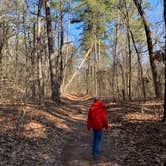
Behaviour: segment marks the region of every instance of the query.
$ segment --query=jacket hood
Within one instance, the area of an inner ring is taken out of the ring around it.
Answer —
[[[91,107],[91,110],[104,109],[105,109],[105,103],[101,101],[97,101],[93,103]]]

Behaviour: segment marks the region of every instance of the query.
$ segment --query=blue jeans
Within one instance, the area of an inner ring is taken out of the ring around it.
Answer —
[[[102,139],[103,131],[102,129],[100,130],[93,130],[93,155],[95,156],[99,156],[100,154],[101,143]]]

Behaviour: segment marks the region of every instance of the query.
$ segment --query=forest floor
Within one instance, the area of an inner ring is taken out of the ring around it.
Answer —
[[[98,160],[94,160],[91,154],[92,131],[87,131],[86,124],[88,109],[92,103],[92,99],[82,100],[77,100],[77,98],[68,99],[64,97],[62,105],[58,107],[48,100],[44,106],[39,106],[32,104],[23,104],[16,102],[0,102],[0,166],[52,166],[122,166],[166,166],[166,124],[161,122],[162,110],[162,102],[153,100],[145,102],[140,102],[136,101],[130,102],[121,102],[115,103],[107,101],[110,107],[107,111],[109,122],[109,129],[104,131],[101,158]]]

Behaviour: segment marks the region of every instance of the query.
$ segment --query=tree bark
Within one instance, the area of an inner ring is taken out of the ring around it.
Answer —
[[[8,38],[9,33],[8,35],[9,29],[9,25],[8,27],[7,21],[6,23],[4,19],[3,21],[0,22],[0,28],[1,26],[0,31],[0,91],[2,90],[3,90],[1,86],[3,82],[2,83],[3,79],[2,81],[3,77],[3,51],[2,53],[4,46],[5,46],[7,42],[9,37]],[[0,92],[0,97],[2,97],[2,93]]]
[[[2,56],[2,50],[3,46],[1,44],[0,47],[0,93],[1,91],[2,87],[1,89],[2,81],[2,71],[3,73],[2,68],[2,58],[3,54]]]
[[[63,53],[62,49],[64,44],[64,5],[62,0],[60,0],[60,69],[59,78],[60,80],[58,81],[62,82],[63,74],[63,68],[64,70],[63,63]]]
[[[131,75],[132,77],[131,72],[131,47],[130,42],[131,44],[130,40],[129,25],[129,18],[127,6],[125,1],[126,15],[127,29],[127,36],[128,46],[129,60],[129,77],[128,88],[129,86],[128,92],[129,96],[129,100],[131,100]]]
[[[129,63],[129,78],[128,87],[128,91],[129,97],[128,95],[130,101],[131,99],[131,49],[130,42],[131,44],[130,39],[129,29],[127,25],[127,32],[128,46],[129,60],[128,65]]]
[[[58,63],[58,56],[55,56],[54,43],[54,39],[52,29],[52,24],[50,8],[50,0],[45,0],[45,5],[46,17],[47,31],[48,45],[49,59],[50,75],[51,81],[52,97],[51,95],[52,99],[52,100],[56,102],[56,104],[59,104],[60,102],[60,84],[57,72],[57,66],[59,66]]]
[[[29,82],[28,78],[29,74],[28,76],[28,49],[27,40],[26,31],[25,24],[27,16],[27,11],[26,10],[28,9],[26,9],[23,14],[23,22],[24,36],[25,51],[25,66],[26,70],[25,77],[25,101],[28,97],[28,80]]]
[[[166,58],[164,58],[165,70],[165,87],[164,100],[164,110],[163,121],[166,122]],[[164,49],[165,53],[164,56],[166,56],[166,1],[164,0],[164,12],[165,26],[165,51]]]
[[[144,98],[146,98],[145,86],[143,78],[143,71],[141,63],[141,59],[140,54],[137,48],[135,41],[134,36],[130,28],[130,22],[128,12],[127,5],[125,1],[126,15],[125,17],[128,30],[128,34],[129,32],[133,43],[133,45],[135,50],[138,58],[138,65],[139,69],[137,70],[140,70],[142,85],[142,89]],[[131,79],[131,76],[130,77]]]
[[[129,94],[127,93],[129,93],[128,89],[129,75],[128,70],[129,72],[129,67],[128,63],[129,61],[128,50],[128,46],[127,42],[128,44],[127,34],[126,32],[126,37],[125,42],[126,40],[125,47],[125,88],[126,100],[128,98]]]
[[[159,98],[158,97],[160,96],[159,91],[158,85],[157,82],[157,71],[156,66],[153,60],[153,47],[151,33],[150,28],[145,15],[144,10],[143,11],[141,4],[137,1],[139,0],[133,0],[135,4],[135,5],[137,8],[143,22],[146,35],[147,42],[148,48],[149,58],[150,64],[152,75],[153,81],[155,92],[155,97]]]
[[[95,58],[95,62],[96,60],[94,67],[94,81],[95,87],[94,85],[95,89],[95,96],[98,96],[98,82],[97,78],[98,66],[98,56],[97,43],[95,43],[94,52]],[[97,36],[96,39],[97,41]]]
[[[64,91],[66,91],[69,86],[77,74],[80,70],[83,65],[89,56],[90,52],[92,51],[92,47],[90,48],[89,49],[85,56],[84,57],[84,58],[77,69],[74,73],[66,86],[65,85]]]
[[[68,19],[67,34],[67,45],[65,58],[65,62],[63,72],[62,88],[62,92],[65,93],[64,88],[66,81],[67,68],[66,64],[67,65],[69,54],[69,50],[70,52],[69,48],[70,44],[69,46],[70,36],[70,28],[71,14],[71,0],[69,0],[69,5],[68,3],[69,6]]]
[[[20,17],[18,6],[18,2],[16,0],[15,4],[16,2],[16,12],[17,16],[16,31],[16,42],[15,40],[16,44],[15,51],[16,54],[15,57],[16,55],[15,60],[15,77],[17,80],[17,73],[18,69],[17,68],[18,62],[18,58],[19,54],[18,54],[19,40],[19,33],[20,25],[19,21]]]
[[[134,38],[132,31],[130,30],[131,37],[132,39],[133,45],[137,54],[139,67],[140,69],[141,78],[142,86],[142,90],[144,98],[146,98],[146,94],[145,85],[143,77],[143,71],[142,67],[140,54],[137,48]]]
[[[32,79],[33,79],[32,82],[32,100],[34,100],[36,96],[36,90],[35,81],[36,83],[35,77],[35,73],[34,75],[35,71],[35,57],[36,43],[36,25],[37,24],[33,23],[33,50],[31,54],[31,63],[32,69],[31,67]],[[34,0],[34,13],[36,13],[36,0]],[[29,37],[29,41],[32,41],[30,39],[30,35],[28,35]],[[31,47],[31,42],[29,42],[29,43]]]
[[[38,48],[37,52],[38,66],[38,79],[39,95],[39,100],[40,104],[44,104],[44,83],[43,76],[42,61],[42,55],[41,44],[42,46],[41,39],[41,11],[43,4],[43,0],[39,0],[38,12],[37,17],[37,50]]]
[[[112,72],[113,70],[112,84],[112,90],[113,98],[115,101],[115,88],[116,90],[115,85],[118,83],[116,82],[115,84],[115,76],[118,77],[116,76],[117,72],[117,52],[118,38],[119,29],[119,25],[117,24],[115,28],[115,39],[114,43],[115,41],[114,48],[114,53],[113,64],[113,68]]]

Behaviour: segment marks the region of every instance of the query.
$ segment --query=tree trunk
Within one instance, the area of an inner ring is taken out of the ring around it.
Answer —
[[[137,54],[139,67],[140,69],[141,78],[142,86],[142,90],[144,98],[146,98],[145,84],[144,82],[143,75],[143,71],[142,67],[140,54],[137,48],[134,38],[132,31],[130,30],[131,37],[133,42],[133,45]]]
[[[41,39],[41,11],[43,3],[43,1],[41,0],[39,2],[38,10],[37,19],[37,50],[38,48],[37,52],[38,66],[38,79],[39,95],[39,100],[40,104],[44,104],[44,83],[43,76],[42,61],[42,55],[41,44],[42,46]]]
[[[122,65],[120,63],[121,74],[122,72],[121,76],[122,80],[122,97],[124,101],[125,99],[125,73]],[[124,57],[123,60],[124,62]]]
[[[67,64],[69,55],[69,50],[70,52],[69,48],[70,44],[69,46],[70,36],[70,28],[71,14],[71,0],[69,0],[69,5],[68,3],[69,6],[68,19],[67,34],[67,45],[65,58],[64,69],[63,75],[62,86],[62,92],[65,93],[64,88],[66,81],[67,68]]]
[[[128,87],[128,91],[129,97],[128,95],[130,101],[131,99],[131,53],[130,40],[130,36],[128,26],[127,28],[127,32],[128,46],[129,60],[129,64],[128,62],[129,66],[129,78]]]
[[[126,16],[127,28],[127,40],[128,42],[127,41],[128,45],[129,61],[129,77],[128,88],[129,86],[128,92],[129,96],[129,100],[131,100],[131,49],[130,42],[131,44],[130,40],[129,25],[129,18],[127,6],[125,1]]]
[[[163,121],[166,122],[166,57],[164,58],[165,70],[165,88],[164,101],[164,110]],[[164,0],[164,12],[165,26],[165,35],[166,33],[166,1]],[[166,56],[166,44],[165,47],[165,51],[164,49],[165,53],[164,56]],[[166,34],[165,36],[165,45],[166,43]]]
[[[126,99],[127,99],[129,95],[128,94],[128,87],[129,77],[128,73],[129,67],[128,63],[129,61],[128,50],[128,46],[127,41],[128,43],[127,35],[126,33],[125,46],[125,63],[124,61],[125,65],[125,91]]]
[[[32,100],[34,100],[36,96],[36,90],[35,81],[36,83],[35,77],[35,73],[34,75],[35,71],[35,57],[36,43],[36,23],[33,23],[33,50],[31,54],[31,65],[32,69],[31,67],[32,79]],[[34,13],[36,13],[36,0],[34,0]],[[31,35],[27,35],[29,36],[29,41],[31,41],[30,36]],[[31,42],[29,42],[29,43],[31,47]]]
[[[28,97],[28,80],[29,82],[28,78],[29,74],[28,76],[28,48],[27,41],[26,30],[25,25],[27,14],[26,12],[28,11],[24,11],[23,16],[23,22],[24,36],[24,40],[25,44],[24,42],[25,46],[25,64],[26,62],[25,66],[26,70],[25,77],[25,101]]]
[[[60,80],[58,81],[62,82],[63,74],[63,51],[62,50],[64,42],[64,10],[63,12],[64,8],[64,5],[62,0],[60,0],[60,69],[59,78]]]
[[[3,57],[2,53],[3,45],[0,45],[0,79],[2,77],[2,55]],[[0,80],[0,81],[1,81],[2,80]]]
[[[99,64],[98,59],[98,50],[97,43],[95,43],[94,51],[95,53],[95,58],[96,62],[94,67],[95,69],[94,77],[95,83],[95,96],[98,96],[98,82],[97,78],[98,66],[98,62]],[[96,36],[96,38],[97,38],[97,37]]]
[[[3,47],[0,43],[0,98],[2,98],[2,90],[1,92],[2,88],[1,85],[2,87],[2,49]]]
[[[69,86],[76,76],[77,74],[80,70],[83,65],[89,56],[90,52],[91,54],[92,48],[93,47],[89,48],[88,52],[85,54],[84,58],[77,69],[74,73],[71,78],[67,84],[64,89],[65,92]]]
[[[2,81],[3,77],[3,52],[2,52],[4,47],[6,44],[8,40],[8,35],[9,27],[7,23],[6,24],[5,20],[1,20],[0,25],[1,29],[0,27],[0,97],[2,97],[2,93],[1,90],[3,91],[2,87],[1,87],[3,83],[3,79]]]
[[[55,56],[54,43],[54,38],[52,30],[51,11],[50,13],[50,0],[45,0],[46,19],[47,26],[47,30],[48,46],[49,58],[50,74],[51,82],[52,96],[52,100],[56,102],[56,104],[59,104],[60,102],[60,86],[59,79],[57,73],[57,66],[59,66],[58,63],[58,58],[59,57]]]
[[[134,38],[134,36],[130,28],[130,22],[128,12],[127,5],[125,1],[126,15],[125,19],[126,17],[126,22],[128,30],[128,33],[130,33],[134,48],[137,54],[138,59],[138,63],[139,69],[137,70],[140,70],[142,85],[142,89],[144,98],[146,98],[145,87],[144,81],[143,78],[143,71],[141,63],[141,58],[136,45]]]
[[[89,57],[88,62],[87,75],[87,94],[90,95],[90,59]]]
[[[138,1],[139,0],[133,0],[136,6],[141,17],[143,22],[146,35],[147,43],[148,47],[149,57],[150,65],[152,74],[154,87],[155,91],[155,98],[156,96],[158,99],[159,95],[160,97],[159,90],[157,82],[157,71],[156,66],[153,60],[153,47],[151,33],[149,25],[146,19],[146,17],[141,5]]]
[[[20,22],[19,24],[20,16],[18,6],[19,5],[17,1],[15,2],[16,4],[16,12],[17,16],[16,29],[16,42],[15,40],[16,44],[15,51],[16,54],[15,57],[16,55],[15,60],[15,77],[17,80],[17,73],[18,69],[17,68],[18,62],[18,58],[19,54],[18,54],[19,40],[19,36]]]
[[[116,25],[115,30],[115,39],[114,43],[115,41],[114,47],[114,51],[113,66],[113,70],[111,71],[113,71],[112,86],[113,100],[115,100],[115,91],[116,87],[114,86],[118,83],[116,81],[115,83],[115,78],[117,71],[116,73],[117,69],[117,52],[118,38],[119,29],[119,25]]]

